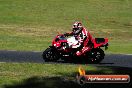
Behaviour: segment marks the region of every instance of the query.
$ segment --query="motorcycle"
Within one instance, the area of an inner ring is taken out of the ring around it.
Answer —
[[[47,48],[43,53],[42,56],[45,62],[50,62],[59,61],[57,60],[61,59],[65,61],[79,61],[77,60],[85,61],[87,63],[100,63],[104,58],[105,54],[103,50],[103,49],[100,48],[105,47],[105,51],[108,47],[108,38],[92,38],[91,34],[88,31],[88,35],[90,35],[87,37],[86,38],[82,45],[78,48],[74,48],[68,47],[70,48],[66,48],[64,47],[68,46],[68,40],[67,36],[66,36],[63,34],[59,34],[53,39],[52,44],[52,45]],[[76,52],[82,49],[85,46],[87,46],[91,48],[90,51],[85,50],[87,51],[81,55],[80,56],[76,55]],[[91,38],[89,39],[88,37],[89,37]]]

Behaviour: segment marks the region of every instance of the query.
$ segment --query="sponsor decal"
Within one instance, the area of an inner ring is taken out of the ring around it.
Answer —
[[[77,77],[77,82],[82,85],[82,84],[89,83],[129,83],[130,81],[130,76],[128,75],[86,75],[85,70],[80,67],[79,68],[79,75]]]

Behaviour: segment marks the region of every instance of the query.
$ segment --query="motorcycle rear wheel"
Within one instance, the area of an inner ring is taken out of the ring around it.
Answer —
[[[105,55],[103,50],[100,48],[95,49],[91,50],[91,54],[89,59],[87,59],[88,61],[88,63],[97,64],[101,62],[104,58]]]

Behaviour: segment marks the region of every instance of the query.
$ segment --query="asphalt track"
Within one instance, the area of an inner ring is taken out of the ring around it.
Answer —
[[[24,51],[14,51],[0,50],[0,60],[1,64],[3,62],[13,62],[24,63],[22,62],[26,63],[24,62],[31,63],[45,63],[41,56],[42,52],[38,52]],[[107,54],[104,59],[100,64],[96,64],[96,65],[103,66],[117,66],[124,67],[128,67],[132,68],[132,55],[115,54]]]

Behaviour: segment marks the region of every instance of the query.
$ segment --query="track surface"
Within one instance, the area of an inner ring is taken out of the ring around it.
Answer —
[[[40,63],[44,63],[44,59],[43,61],[41,54],[43,53],[41,52],[36,52],[20,51],[10,51],[0,50],[0,62],[20,62],[18,63],[27,62]],[[116,66],[127,67],[131,67],[132,69],[132,55],[115,54],[114,54],[110,55],[106,55],[104,59],[100,64],[96,64],[96,65],[103,66]]]

